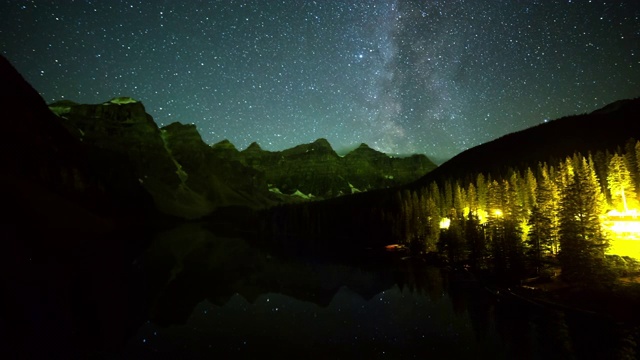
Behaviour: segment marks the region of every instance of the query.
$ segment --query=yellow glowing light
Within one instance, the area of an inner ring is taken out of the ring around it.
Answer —
[[[623,256],[629,256],[640,260],[640,217],[636,208],[631,210],[623,211],[612,210],[604,216],[603,226],[610,236],[610,247],[607,253]]]
[[[613,254],[623,256],[628,256],[640,260],[640,241],[636,240],[630,240],[619,239],[615,240],[610,240],[610,247],[607,252],[607,254]]]
[[[603,217],[603,227],[610,232],[613,238],[627,240],[640,240],[640,218],[636,209],[621,212],[616,210],[612,210]]]
[[[451,220],[448,218],[442,218],[439,225],[441,229],[448,229],[450,225]]]
[[[494,209],[493,212],[494,216],[498,217],[502,217],[503,215],[503,214],[502,210],[498,209]]]
[[[640,221],[614,221],[612,226],[608,230],[621,234],[627,233],[631,236],[637,236],[640,232]]]
[[[480,224],[484,224],[486,223],[488,218],[488,212],[482,209],[478,209],[477,211],[477,215],[479,219]]]

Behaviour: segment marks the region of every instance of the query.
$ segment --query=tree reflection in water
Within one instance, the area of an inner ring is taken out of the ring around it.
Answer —
[[[318,259],[313,256],[291,256],[251,245],[243,239],[218,237],[194,224],[159,235],[150,248],[145,259],[150,297],[150,320],[142,325],[127,347],[126,352],[135,356],[167,355],[180,357],[245,356],[272,354],[324,358],[328,356],[379,356],[403,357],[415,355],[456,358],[563,358],[584,355],[602,355],[617,351],[633,351],[633,346],[624,348],[635,335],[615,328],[613,324],[542,308],[498,297],[488,292],[468,274],[445,270],[430,266],[418,259],[401,259],[393,255],[371,251],[351,262]]]

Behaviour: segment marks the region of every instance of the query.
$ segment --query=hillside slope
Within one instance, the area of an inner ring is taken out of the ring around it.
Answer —
[[[611,150],[623,145],[630,138],[640,139],[640,98],[618,101],[588,114],[568,116],[517,132],[509,134],[497,139],[462,152],[416,182],[413,186],[422,186],[434,180],[457,179],[480,172],[505,175],[508,168],[519,168],[532,167],[541,161],[551,161],[569,156],[576,152],[584,153]]]

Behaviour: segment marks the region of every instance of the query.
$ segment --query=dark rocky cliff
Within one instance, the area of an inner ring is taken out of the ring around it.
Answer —
[[[117,98],[102,104],[76,104],[68,101],[54,103],[49,106],[63,121],[71,133],[76,136],[96,154],[95,159],[102,170],[104,178],[125,186],[132,181],[127,174],[133,174],[135,181],[142,185],[153,198],[155,205],[161,212],[181,217],[192,218],[201,216],[210,212],[214,207],[199,194],[191,190],[184,182],[184,177],[180,165],[173,158],[167,149],[160,130],[145,109],[142,103],[126,98]]]
[[[160,130],[141,102],[123,96],[101,104],[79,104],[69,101],[56,102],[49,106],[69,132],[92,153],[92,161],[103,180],[124,189],[137,182],[151,195],[157,208],[163,213],[185,218],[200,218],[221,207],[242,206],[257,209],[284,202],[298,201],[302,198],[330,198],[351,193],[401,185],[417,179],[436,167],[425,155],[403,158],[393,158],[364,145],[343,157],[338,156],[326,139],[319,139],[312,143],[277,152],[263,151],[256,142],[243,151],[239,151],[227,140],[211,146],[205,144],[195,126],[173,123]]]
[[[302,198],[329,198],[379,188],[394,187],[414,180],[436,167],[424,155],[407,158],[393,158],[363,145],[344,157],[338,156],[326,139],[319,139],[312,143],[277,152],[263,151],[256,142],[243,151],[239,151],[227,140],[211,146],[205,144],[195,126],[175,123],[159,129],[142,104],[130,98],[116,98],[106,103],[89,105],[63,101],[51,104],[50,109],[57,114],[68,131],[94,154],[93,161],[105,181],[127,188],[134,179],[152,196],[156,206],[163,213],[186,218],[202,217],[221,207],[238,206],[261,208],[284,202],[298,201]]]
[[[268,192],[267,184],[262,173],[235,160],[233,156],[223,151],[220,153],[203,142],[199,133],[194,125],[185,125],[178,123],[174,123],[162,128],[162,134],[170,154],[181,167],[182,175],[186,185],[212,203],[218,206],[225,206],[242,205],[257,208],[275,204],[277,200],[275,196]],[[233,152],[234,148],[225,148]]]
[[[292,194],[298,191],[306,195],[311,194],[315,196],[330,197],[351,193],[349,186],[344,178],[345,172],[339,157],[325,139],[320,139],[312,143],[300,145],[293,148],[277,152],[261,151],[257,145],[253,145],[241,153],[243,162],[252,167],[264,173],[267,180],[271,187],[279,189],[282,193]]]
[[[269,185],[287,195],[298,191],[303,194],[323,198],[329,198],[361,191],[398,186],[415,180],[437,167],[425,155],[416,155],[405,158],[395,158],[370,148],[365,143],[342,158],[337,154],[326,139],[319,139],[314,142],[297,146],[290,149],[275,152],[263,151],[257,143],[251,144],[247,149],[239,153],[239,160],[245,164],[263,172]],[[226,151],[231,155],[236,156],[223,147],[218,151]]]
[[[56,231],[62,231],[67,239],[73,236],[72,231],[94,232],[109,231],[121,226],[129,219],[133,222],[139,222],[140,214],[152,211],[151,200],[137,182],[125,180],[127,184],[124,188],[104,177],[103,169],[96,164],[97,157],[85,143],[70,133],[61,120],[52,113],[38,93],[30,86],[5,58],[0,56],[0,102],[4,109],[11,109],[5,112],[3,124],[5,138],[2,142],[0,155],[3,165],[3,175],[0,179],[0,187],[4,193],[3,202],[2,221],[13,227],[19,227],[19,233],[23,234],[30,231],[47,234],[50,239]],[[124,172],[122,179],[132,174]]]
[[[83,214],[115,213],[122,218],[137,218],[133,214],[151,214],[158,210],[164,214],[191,219],[205,216],[220,208],[234,207],[263,208],[304,198],[330,198],[356,192],[399,185],[416,179],[435,167],[425,156],[397,159],[363,146],[344,157],[338,156],[326,139],[277,152],[263,151],[256,142],[243,151],[239,151],[227,140],[209,147],[205,144],[194,126],[175,123],[160,129],[141,102],[123,96],[100,104],[80,104],[66,100],[47,105],[34,89],[2,57],[2,101],[6,108],[11,108],[18,117],[5,121],[8,138],[3,144],[2,158],[7,168],[3,181],[4,189],[17,189],[7,196],[7,217],[24,218],[41,216],[45,222],[64,224],[64,220],[54,221],[55,215],[64,213],[53,209],[74,206]],[[61,197],[45,202],[42,198]]]
[[[184,218],[198,218],[208,214],[218,208],[228,206],[246,206],[256,208],[271,205],[274,201],[267,188],[255,170],[218,157],[211,147],[206,145],[193,125],[172,124],[162,129],[158,127],[141,103],[129,98],[117,98],[102,104],[78,104],[67,101],[54,103],[49,106],[61,119],[70,132],[95,152],[105,177],[110,181],[125,182],[131,179],[123,179],[122,174],[133,174],[136,182],[140,183],[153,198],[156,206],[163,213]]]
[[[402,158],[392,157],[371,148],[367,144],[362,144],[357,148],[345,156],[344,161],[348,171],[351,176],[349,181],[357,188],[363,190],[391,187],[406,184],[415,180],[421,175],[418,174],[425,174],[436,168],[435,164],[423,155],[414,155]]]

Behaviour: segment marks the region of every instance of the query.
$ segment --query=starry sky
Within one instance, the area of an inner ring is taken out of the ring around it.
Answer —
[[[119,95],[139,99],[161,127],[176,121],[196,124],[205,142],[212,144],[227,138],[241,150],[255,141],[267,150],[279,150],[324,137],[341,153],[363,142],[380,151],[395,154],[423,153],[439,162],[473,146],[511,132],[567,115],[589,112],[618,99],[640,97],[640,1],[552,0],[317,0],[255,1],[231,0],[99,0],[90,1],[0,0],[0,50],[48,102],[67,99],[83,103],[101,103]]]

